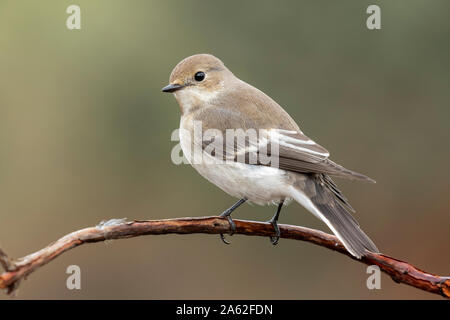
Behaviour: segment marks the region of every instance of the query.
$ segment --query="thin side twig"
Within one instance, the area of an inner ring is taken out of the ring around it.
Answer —
[[[192,234],[196,233],[211,234],[228,233],[230,228],[227,219],[214,216],[209,217],[184,218],[144,221],[134,221],[128,222],[118,219],[112,220],[94,227],[87,228],[73,232],[61,238],[43,249],[19,259],[11,260],[0,248],[0,263],[6,271],[0,275],[0,289],[6,289],[9,294],[13,293],[22,279],[68,250],[86,243],[91,243],[114,239],[121,239],[147,235],[176,234]],[[333,250],[348,256],[354,260],[369,265],[376,265],[398,283],[403,283],[428,292],[441,295],[446,298],[450,298],[450,278],[431,274],[423,271],[406,262],[381,254],[371,253],[359,260],[351,256],[335,236],[316,230],[298,226],[280,224],[281,238],[306,241]],[[236,233],[251,236],[274,236],[273,226],[268,223],[242,220],[234,220],[237,228]]]

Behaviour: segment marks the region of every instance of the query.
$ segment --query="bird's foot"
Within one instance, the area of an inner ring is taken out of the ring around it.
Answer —
[[[275,236],[270,236],[270,241],[274,246],[278,244],[280,237],[281,233],[276,220],[272,219],[268,221],[273,227],[275,232]]]
[[[219,216],[222,217],[226,217],[229,223],[231,231],[230,232],[230,236],[232,236],[236,231],[236,225],[234,221],[233,221],[231,217],[231,214],[228,210],[226,211]],[[221,232],[220,236],[221,240],[226,244],[230,244],[230,243]]]

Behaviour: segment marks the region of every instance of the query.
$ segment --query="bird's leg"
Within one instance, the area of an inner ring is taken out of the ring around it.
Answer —
[[[273,226],[276,236],[274,237],[270,236],[270,240],[273,245],[275,245],[278,243],[280,236],[280,230],[277,223],[284,201],[283,199],[279,204],[276,212],[272,218],[268,221]]]
[[[232,206],[223,212],[220,216],[221,217],[226,217],[230,225],[231,230],[230,235],[232,235],[234,234],[236,230],[236,226],[234,222],[231,217],[231,213],[242,204],[248,200],[244,198],[242,198]],[[220,236],[221,240],[226,244],[230,244],[230,242],[229,241],[225,239],[224,235],[221,232]]]

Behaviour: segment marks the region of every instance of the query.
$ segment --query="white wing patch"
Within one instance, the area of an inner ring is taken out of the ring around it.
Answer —
[[[279,129],[271,129],[270,132],[270,137],[272,141],[295,152],[304,153],[302,154],[310,155],[315,158],[319,158],[321,160],[327,159],[330,155],[328,151],[300,132],[295,131],[291,131]]]

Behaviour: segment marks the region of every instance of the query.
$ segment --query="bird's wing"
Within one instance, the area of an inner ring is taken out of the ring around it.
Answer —
[[[329,153],[326,149],[307,137],[302,132],[273,129],[271,132],[272,139],[271,141],[274,145],[279,144],[279,150],[278,164],[279,168],[290,171],[302,173],[319,173],[342,177],[344,178],[374,182],[371,178],[343,167],[337,164],[329,159]]]
[[[327,150],[299,131],[276,129],[271,129],[267,131],[269,135],[268,143],[278,147],[280,158],[298,160],[310,163],[320,163],[327,159],[330,155]]]
[[[323,147],[316,143],[301,132],[297,131],[277,129],[260,130],[248,129],[246,130],[240,129],[223,132],[218,130],[217,135],[213,134],[205,137],[202,142],[203,151],[224,161],[232,161],[255,165],[274,166],[284,170],[301,173],[320,173],[347,178],[359,180],[374,181],[363,175],[347,169],[335,163],[329,159],[329,152]]]

